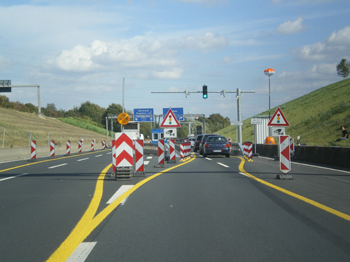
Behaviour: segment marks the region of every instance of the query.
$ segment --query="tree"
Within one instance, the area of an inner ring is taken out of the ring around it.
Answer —
[[[350,62],[347,62],[347,60],[343,58],[340,63],[338,63],[337,67],[336,67],[338,75],[344,78],[348,77],[348,76],[350,72]]]

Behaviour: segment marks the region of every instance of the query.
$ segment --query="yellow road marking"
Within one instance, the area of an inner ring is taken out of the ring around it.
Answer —
[[[267,182],[252,175],[246,172],[243,168],[245,162],[244,158],[238,157],[242,160],[239,166],[239,170],[247,176],[265,185],[275,189],[286,194],[303,201],[314,206],[346,220],[350,221],[350,215],[341,212],[331,208],[312,200],[292,192],[272,184]]]
[[[73,252],[79,245],[80,243],[84,241],[99,224],[122,202],[125,198],[129,196],[137,189],[146,183],[158,176],[171,170],[186,164],[193,161],[195,158],[194,156],[192,159],[184,163],[179,164],[155,174],[141,181],[124,193],[103,210],[97,215],[95,217],[95,214],[102,198],[104,178],[109,169],[112,165],[108,165],[101,173],[97,181],[97,182],[93,199],[92,199],[88,208],[79,222],[66,239],[54,253],[50,257],[47,261],[66,261]]]

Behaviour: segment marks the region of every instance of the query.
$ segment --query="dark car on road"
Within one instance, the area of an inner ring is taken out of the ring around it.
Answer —
[[[199,145],[199,151],[200,155],[203,155],[203,147],[206,139],[210,136],[221,136],[218,134],[204,134],[201,141]]]
[[[197,152],[199,149],[199,147],[201,140],[203,136],[202,134],[198,135],[197,134],[194,144],[194,152]]]
[[[230,157],[230,152],[231,148],[229,143],[226,138],[227,137],[221,136],[208,136],[206,140],[205,141],[203,148],[203,156],[205,157],[208,155],[225,155],[226,157]]]

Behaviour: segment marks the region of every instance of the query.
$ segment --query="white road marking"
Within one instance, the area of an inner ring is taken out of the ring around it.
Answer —
[[[59,165],[48,167],[48,169],[51,169],[63,166],[67,165],[67,163],[64,163]]]
[[[27,175],[28,175],[28,173],[24,173],[19,175],[14,176],[1,179],[0,178],[0,182],[3,181],[11,179],[22,176]]]
[[[148,165],[150,161],[144,161],[144,165]]]
[[[71,255],[66,261],[67,262],[84,262],[96,244],[98,242],[83,242],[75,249]]]
[[[238,173],[244,176],[248,177],[250,177],[245,174],[241,172]]]
[[[99,157],[104,156],[102,154],[101,155],[97,155],[94,157]]]
[[[124,193],[128,190],[134,186],[135,185],[122,185],[116,192],[108,201],[106,204],[110,204]],[[126,201],[128,197],[124,199],[121,203],[123,206]]]
[[[76,160],[79,162],[80,161],[88,160],[90,158],[82,158],[84,159],[80,159]]]
[[[209,160],[211,161],[212,159],[206,157],[206,158],[204,159]]]
[[[228,168],[230,167],[222,163],[218,162],[216,163],[227,168]]]
[[[147,159],[152,159],[152,156],[148,156]]]
[[[113,152],[107,152],[109,153],[105,153],[107,154],[111,154]]]

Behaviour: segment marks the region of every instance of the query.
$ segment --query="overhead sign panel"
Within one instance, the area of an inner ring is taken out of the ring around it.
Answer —
[[[279,107],[278,107],[274,114],[270,120],[268,124],[268,126],[289,126],[289,124],[282,111]]]
[[[172,112],[174,113],[177,120],[180,121],[184,121],[183,110],[183,108],[171,108]],[[166,115],[170,108],[163,108],[163,119],[165,115]]]
[[[0,80],[0,93],[3,92],[10,92],[12,91],[10,85],[11,87],[11,80]]]
[[[134,121],[141,122],[153,122],[154,120],[154,112],[153,108],[141,108],[137,109],[134,109]]]
[[[181,127],[181,126],[175,116],[172,110],[173,109],[169,109],[169,110],[166,115],[164,119],[163,120],[162,124],[159,126],[162,128],[174,128]]]

